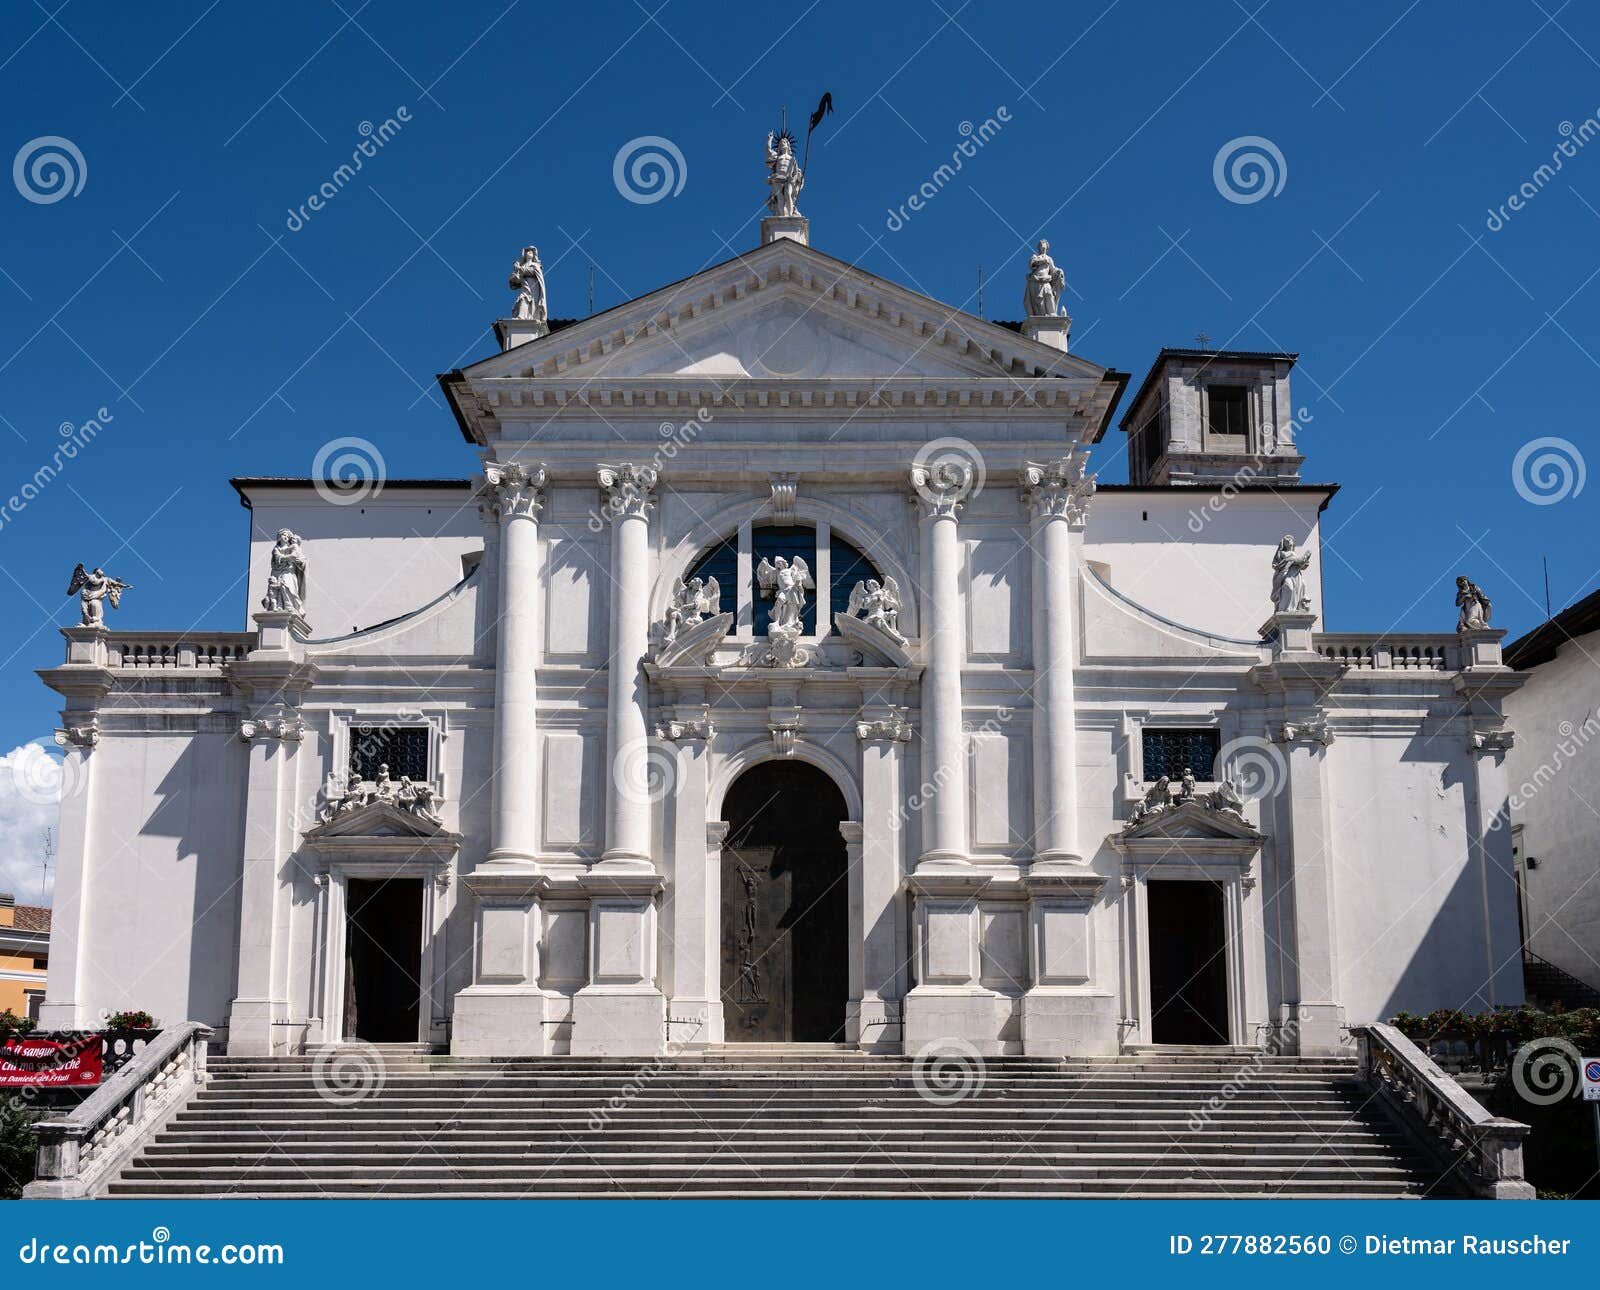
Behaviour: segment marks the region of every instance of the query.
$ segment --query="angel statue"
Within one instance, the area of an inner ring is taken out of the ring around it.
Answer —
[[[275,544],[270,554],[269,575],[262,603],[264,611],[299,613],[303,612],[306,583],[306,565],[300,537],[286,527],[277,531]]]
[[[881,584],[875,579],[857,582],[851,593],[846,612],[881,630],[902,646],[907,640],[898,629],[898,614],[902,606],[898,585],[894,578],[886,577]]]
[[[1065,287],[1064,272],[1058,268],[1049,253],[1049,241],[1040,239],[1034,255],[1030,257],[1025,284],[1025,309],[1029,317],[1055,317],[1065,313],[1060,300]]]
[[[1485,593],[1465,576],[1459,576],[1456,581],[1457,591],[1455,602],[1460,608],[1457,632],[1484,629],[1491,621],[1492,605]]]
[[[545,279],[536,247],[530,245],[524,248],[510,275],[508,287],[517,293],[512,316],[518,320],[530,320],[544,323],[548,322]]]
[[[804,185],[804,173],[793,155],[793,139],[786,130],[777,135],[768,132],[766,148],[766,163],[769,168],[767,205],[771,215],[777,217],[798,217],[797,199]]]
[[[804,559],[797,555],[792,562],[779,555],[773,562],[763,558],[757,569],[757,581],[763,596],[771,596],[773,600],[768,629],[769,636],[786,636],[797,637],[802,633],[806,591],[815,588],[815,583]]]
[[[1311,561],[1311,552],[1297,550],[1292,537],[1285,534],[1274,554],[1272,562],[1273,578],[1271,595],[1274,613],[1300,612],[1310,610],[1310,599],[1304,585],[1303,575]]]
[[[74,569],[66,596],[78,595],[80,599],[82,626],[102,626],[104,622],[104,602],[108,600],[112,608],[119,608],[121,592],[132,588],[130,584],[108,577],[99,566],[88,572],[80,561]]]
[[[662,642],[670,646],[682,628],[696,625],[705,618],[720,613],[720,586],[716,578],[693,577],[686,582],[680,578],[674,583],[667,612],[665,634]]]

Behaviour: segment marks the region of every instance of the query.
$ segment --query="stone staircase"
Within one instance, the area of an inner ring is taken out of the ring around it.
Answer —
[[[1547,1010],[1554,1006],[1567,1010],[1600,1007],[1600,990],[1573,976],[1551,962],[1524,950],[1523,971],[1525,994],[1530,1004]]]
[[[1353,1062],[1272,1057],[1237,1049],[1139,1050],[1107,1059],[954,1058],[937,1066],[821,1046],[796,1049],[734,1046],[699,1056],[668,1059],[471,1059],[354,1049],[287,1058],[212,1058],[210,1080],[108,1184],[117,1197],[1182,1197],[1186,1196],[1407,1197],[1455,1194],[1356,1082]]]

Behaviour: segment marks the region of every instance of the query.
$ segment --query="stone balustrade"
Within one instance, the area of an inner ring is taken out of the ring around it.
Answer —
[[[212,1029],[198,1022],[187,1022],[160,1031],[126,1064],[67,1115],[39,1122],[35,1127],[38,1149],[35,1181],[24,1188],[26,1198],[69,1199],[91,1197],[205,1080],[207,1049]]]
[[[107,665],[111,667],[143,670],[209,668],[218,668],[245,657],[255,645],[255,634],[250,632],[192,634],[184,633],[162,633],[110,632],[106,638]]]
[[[1457,670],[1461,665],[1459,641],[1454,634],[1436,634],[1397,636],[1354,633],[1317,633],[1314,637],[1314,648],[1327,659],[1360,670],[1430,671],[1437,672]]]
[[[1479,1197],[1490,1199],[1534,1199],[1535,1189],[1524,1179],[1522,1145],[1530,1127],[1512,1119],[1494,1116],[1396,1028],[1383,1022],[1351,1027],[1357,1045],[1361,1079],[1403,1123],[1419,1143],[1439,1157],[1455,1180]]]

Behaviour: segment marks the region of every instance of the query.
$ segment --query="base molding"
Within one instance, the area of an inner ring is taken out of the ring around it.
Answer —
[[[515,986],[502,987],[478,985],[461,990],[454,999],[450,1049],[453,1056],[543,1056],[550,1052],[547,1022],[548,1000],[542,992]]]
[[[1022,1034],[1024,1055],[1049,1057],[1114,1056],[1121,1050],[1116,999],[1110,994],[1053,991],[1046,988],[1036,988],[1027,992],[1022,998]]]
[[[573,995],[570,1056],[654,1056],[664,1054],[666,1046],[666,998],[655,988],[605,986],[586,986]]]

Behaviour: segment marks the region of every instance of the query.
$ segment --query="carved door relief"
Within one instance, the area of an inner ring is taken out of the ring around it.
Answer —
[[[845,849],[838,825],[844,814],[843,800],[827,776],[802,762],[766,762],[751,769],[730,789],[725,806],[730,828],[721,858],[722,993],[728,1042],[827,1042],[841,1040],[848,989],[848,880]]]

